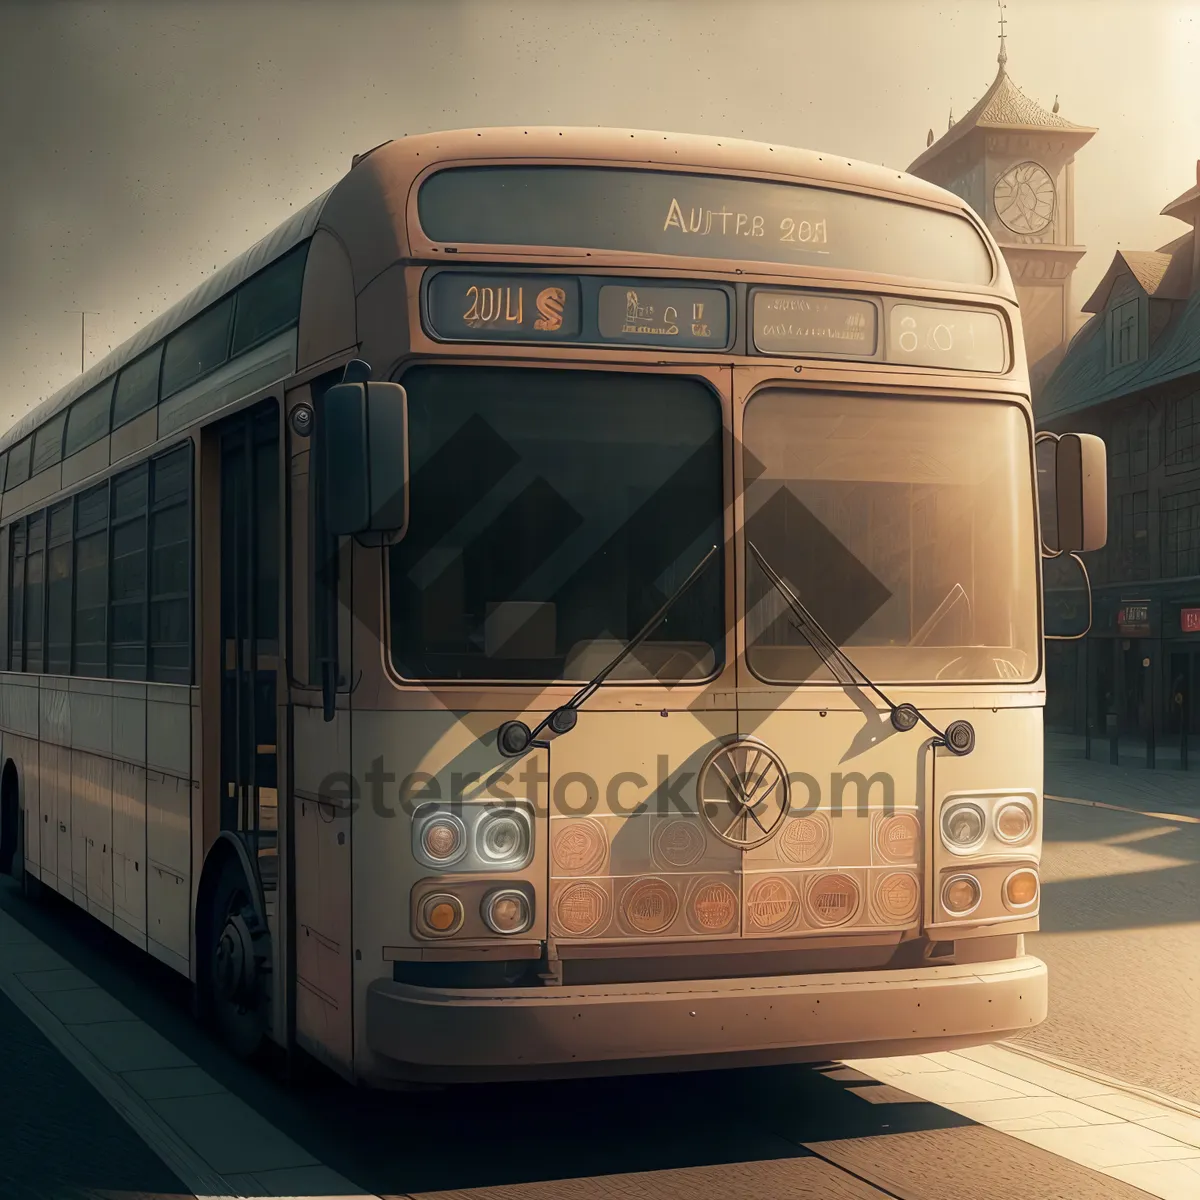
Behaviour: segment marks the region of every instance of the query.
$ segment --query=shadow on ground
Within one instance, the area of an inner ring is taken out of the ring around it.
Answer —
[[[477,1086],[411,1093],[379,1093],[351,1087],[309,1062],[289,1079],[278,1062],[248,1065],[232,1058],[190,1018],[188,983],[56,895],[32,904],[7,880],[0,888],[0,905],[56,951],[179,1047],[211,1075],[328,1166],[370,1192],[386,1195],[642,1171],[810,1157],[804,1144],[972,1126],[972,1122],[835,1064],[552,1083]],[[168,1181],[156,1174],[157,1159],[144,1164],[121,1157],[116,1140],[106,1176],[85,1181],[93,1191],[173,1193]],[[68,1139],[61,1123],[99,1121],[56,1109],[52,1086],[43,1104],[10,1090],[11,1103],[25,1109],[32,1130],[50,1121],[48,1137],[61,1149]],[[71,1069],[45,1044],[42,1058],[23,1069],[32,1076],[46,1075],[55,1064],[70,1075]],[[129,1132],[97,1096],[87,1095],[102,1106],[115,1140]],[[49,1141],[43,1151],[30,1142],[33,1170],[51,1154]]]

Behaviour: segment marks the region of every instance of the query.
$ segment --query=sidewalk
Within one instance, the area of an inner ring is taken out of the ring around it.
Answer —
[[[1049,732],[1045,734],[1044,767],[1044,791],[1047,795],[1087,800],[1143,809],[1178,809],[1200,814],[1200,745],[1190,747],[1189,770],[1179,769],[1178,745],[1157,747],[1155,769],[1146,768],[1144,743],[1125,742],[1121,745],[1118,765],[1110,765],[1108,741],[1093,739],[1091,760],[1084,758],[1084,737]]]
[[[962,1116],[1132,1186],[1162,1200],[1193,1200],[1200,1195],[1200,1108],[1099,1075],[1017,1043],[1010,1042],[955,1052],[848,1062],[848,1066],[914,1097],[942,1106]],[[1102,1194],[1094,1185],[1082,1197]],[[1071,1195],[1066,1188],[1054,1195]]]
[[[44,1003],[69,1002],[88,981],[55,958],[42,944],[29,941],[23,931],[6,918],[0,922],[0,1062],[3,1066],[5,1086],[0,1092],[0,1195],[7,1200],[76,1200],[103,1195],[181,1197],[187,1194],[177,1177],[3,991],[6,979],[19,977],[38,990]]]
[[[0,1056],[6,1087],[0,1098],[0,1193],[4,1200],[98,1200],[102,1196],[147,1200],[151,1197],[321,1197],[362,1200],[369,1195],[328,1169],[204,1072],[172,1044],[70,964],[5,911],[0,911]]]

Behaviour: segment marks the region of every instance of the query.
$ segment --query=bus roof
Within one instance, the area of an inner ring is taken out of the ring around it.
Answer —
[[[826,153],[732,138],[653,131],[576,127],[514,127],[453,130],[408,136],[384,144],[354,159],[349,175],[315,199],[66,386],[19,418],[0,438],[0,454],[266,266],[309,237],[319,228],[328,203],[352,178],[376,194],[360,215],[387,215],[391,237],[407,251],[406,205],[414,180],[432,165],[477,159],[560,160],[598,164],[636,164],[770,176],[867,189],[894,198],[970,211],[963,199],[931,183],[896,170]],[[338,231],[355,242],[357,232],[372,240],[370,230],[349,228]]]
[[[212,275],[168,310],[154,319],[81,375],[18,419],[0,438],[0,453],[6,450],[150,348],[263,268],[312,235],[316,228],[321,210],[330,193],[326,191],[236,258]]]
[[[639,163],[670,168],[743,172],[872,189],[899,198],[950,206],[966,212],[968,207],[960,197],[932,183],[900,171],[828,153],[734,138],[657,131],[602,128],[517,126],[458,130],[409,136],[389,142],[362,156],[359,161],[372,163],[381,174],[409,181],[434,163],[479,158],[586,160],[595,163]]]

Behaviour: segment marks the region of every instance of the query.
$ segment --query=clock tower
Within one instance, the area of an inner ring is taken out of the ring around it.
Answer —
[[[1074,155],[1097,130],[1072,124],[1059,115],[1057,97],[1050,112],[1024,95],[1008,76],[1002,5],[998,74],[981,99],[957,122],[951,117],[947,131],[939,140],[930,132],[926,150],[909,167],[907,171],[956,193],[974,208],[995,236],[1011,273],[1020,304],[1032,385],[1035,394],[1062,356],[1073,333],[1072,274],[1086,249],[1076,244],[1074,224]]]

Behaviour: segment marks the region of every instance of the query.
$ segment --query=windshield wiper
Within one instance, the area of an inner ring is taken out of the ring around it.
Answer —
[[[505,721],[497,731],[497,747],[506,757],[515,757],[525,752],[537,736],[547,727],[556,734],[563,734],[573,729],[577,722],[577,711],[598,689],[618,666],[662,623],[671,608],[684,594],[702,573],[719,551],[715,544],[685,579],[634,637],[625,643],[617,655],[564,705],[553,711],[531,731],[525,723],[518,720]]]
[[[748,545],[766,576],[802,623],[795,626],[842,686],[858,686],[864,683],[889,708],[892,726],[899,732],[908,732],[920,722],[925,724],[951,752],[957,755],[968,755],[974,747],[974,729],[967,721],[959,720],[951,723],[945,731],[940,730],[912,703],[895,704],[869,678],[834,641],[785,581],[769,564],[752,541]]]

